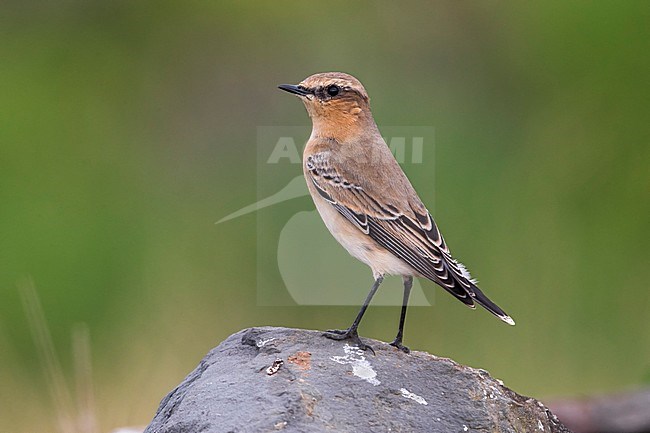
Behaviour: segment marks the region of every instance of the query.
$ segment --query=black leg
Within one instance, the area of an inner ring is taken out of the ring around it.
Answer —
[[[376,292],[383,280],[383,276],[379,276],[375,281],[368,294],[357,316],[351,326],[346,330],[329,330],[322,335],[328,338],[338,340],[342,340],[349,339],[361,349],[363,350],[370,349],[374,353],[372,347],[362,342],[358,335],[357,330],[363,316]]]
[[[408,302],[413,282],[413,276],[403,276],[404,287],[403,300],[401,312],[398,332],[396,337],[394,341],[389,344],[409,354],[410,349],[402,344],[403,332]]]

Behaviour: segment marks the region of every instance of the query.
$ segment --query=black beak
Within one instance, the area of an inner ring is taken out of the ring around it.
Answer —
[[[312,91],[307,89],[302,86],[296,85],[283,84],[278,86],[278,88],[285,91],[296,95],[301,96],[313,95]]]

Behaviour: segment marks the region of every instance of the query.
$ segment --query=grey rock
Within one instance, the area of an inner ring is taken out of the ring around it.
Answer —
[[[218,433],[277,432],[455,432],[506,432],[570,433],[544,405],[534,399],[522,396],[504,386],[485,371],[463,366],[451,360],[420,352],[404,353],[385,343],[367,339],[377,353],[364,352],[344,342],[323,338],[320,332],[285,328],[262,327],[243,330],[231,336],[210,352],[179,386],[165,397],[145,433],[213,432]]]

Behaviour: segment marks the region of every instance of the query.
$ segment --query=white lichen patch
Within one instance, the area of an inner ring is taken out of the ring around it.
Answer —
[[[487,389],[483,389],[484,399],[491,399],[493,400],[497,398],[497,395],[500,395],[500,391],[496,388],[493,386],[489,386],[490,391],[489,394]]]
[[[427,401],[422,397],[416,394],[411,392],[404,388],[401,388],[400,391],[402,396],[409,399],[413,400],[418,403],[422,405],[428,405]]]
[[[277,373],[284,363],[284,362],[281,358],[276,358],[276,359],[271,366],[269,366],[266,370],[267,375],[271,376]]]
[[[352,373],[356,376],[366,381],[375,386],[379,385],[381,382],[376,378],[377,374],[374,370],[369,362],[364,355],[364,351],[355,346],[351,346],[345,343],[344,350],[345,356],[334,356],[329,359],[340,364],[352,366]]]
[[[268,343],[276,339],[274,338],[270,338],[266,339],[258,340],[255,345],[259,348],[261,348],[265,346]]]

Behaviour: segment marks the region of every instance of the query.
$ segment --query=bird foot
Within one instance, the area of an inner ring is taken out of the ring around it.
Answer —
[[[397,339],[390,343],[388,343],[392,346],[398,349],[407,354],[410,353],[410,349],[402,344],[401,340],[397,340]]]
[[[323,333],[322,335],[327,338],[335,340],[350,340],[351,343],[357,347],[362,350],[370,350],[374,356],[375,352],[371,346],[364,343],[360,338],[356,330],[346,329],[348,330],[329,330]]]

